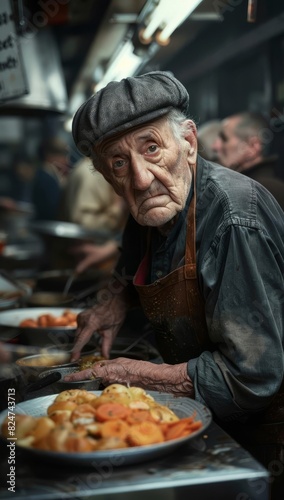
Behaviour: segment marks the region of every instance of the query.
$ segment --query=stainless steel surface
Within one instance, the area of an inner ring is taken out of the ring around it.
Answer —
[[[5,480],[0,491],[1,500],[10,500],[12,494],[14,500],[76,500],[80,499],[91,500],[159,500],[183,500],[188,499],[197,500],[268,500],[271,482],[268,472],[216,424],[212,422],[203,435],[186,443],[174,451],[162,457],[144,462],[140,464],[126,465],[121,464],[121,459],[109,453],[107,458],[99,464],[93,464],[89,467],[65,466],[48,462],[44,464],[37,459],[30,458],[20,449],[16,455],[16,488],[13,494],[7,490],[6,476],[9,472],[8,456],[10,451],[4,446],[0,447],[0,466],[2,475]]]
[[[196,414],[196,420],[200,420],[204,424],[202,428],[183,438],[152,445],[113,450],[98,451],[87,453],[72,453],[50,452],[31,448],[27,448],[23,451],[29,456],[34,456],[39,460],[56,462],[61,465],[68,464],[76,466],[100,464],[104,460],[109,458],[110,454],[123,465],[139,463],[166,455],[191,440],[204,433],[211,422],[212,418],[210,410],[194,400],[186,398],[175,398],[168,394],[164,394],[152,391],[148,391],[158,402],[171,408],[179,417],[184,418]],[[55,400],[55,395],[51,395],[26,401],[17,405],[15,412],[35,416],[42,416],[46,415],[47,408]],[[0,416],[0,427],[8,411],[3,411]],[[102,393],[94,391],[98,395]]]

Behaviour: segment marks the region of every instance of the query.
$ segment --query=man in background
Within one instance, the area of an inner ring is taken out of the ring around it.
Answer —
[[[261,114],[249,112],[242,112],[228,117],[222,121],[219,135],[213,144],[213,149],[216,153],[218,162],[222,165],[226,167],[239,172],[255,180],[264,186],[275,198],[283,209],[284,207],[284,182],[276,176],[275,172],[277,160],[277,155],[269,156],[267,151],[269,140],[271,135],[268,123]]]
[[[218,160],[216,150],[211,146],[214,145],[217,138],[221,129],[221,120],[215,119],[217,120],[211,120],[204,123],[199,127],[197,131],[198,145],[198,152],[203,158],[207,160],[216,162]]]

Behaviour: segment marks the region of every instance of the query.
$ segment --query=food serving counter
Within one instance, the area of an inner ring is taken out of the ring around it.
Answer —
[[[91,466],[60,465],[29,459],[20,450],[16,457],[15,472],[16,484],[14,493],[8,491],[7,474],[9,469],[7,448],[1,443],[0,459],[1,481],[0,498],[4,500],[8,499],[51,500],[78,499],[107,500],[145,500],[182,500],[189,499],[207,500],[211,498],[221,500],[269,500],[270,482],[268,472],[218,426],[213,421],[202,435],[178,448],[165,456],[134,465],[117,466],[117,456],[114,460],[110,451],[108,458]]]

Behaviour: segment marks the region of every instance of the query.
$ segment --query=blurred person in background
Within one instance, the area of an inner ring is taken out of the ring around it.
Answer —
[[[11,165],[6,174],[5,182],[3,182],[4,188],[0,192],[0,207],[9,210],[16,210],[17,208],[18,202],[32,203],[32,188],[37,166],[34,156],[21,149],[14,154]]]
[[[68,144],[59,137],[51,137],[40,144],[38,152],[39,154],[39,162],[33,184],[32,196],[32,200],[35,207],[35,220],[58,220],[60,211],[61,201],[64,189],[70,169]]]
[[[241,173],[260,183],[273,195],[280,205],[284,210],[284,182],[276,176],[276,167],[278,156],[268,154],[268,144],[271,137],[271,132],[267,121],[260,113],[246,112],[242,112],[230,116],[222,121],[219,135],[212,146],[217,156],[217,160],[221,165]]]
[[[198,146],[198,153],[205,159],[211,161],[218,161],[217,153],[212,147],[219,135],[221,128],[221,120],[211,120],[201,125],[197,130]]]
[[[81,158],[74,166],[71,171],[66,183],[61,204],[60,216],[60,220],[78,224],[87,230],[110,233],[110,239],[105,243],[100,245],[93,243],[84,242],[75,244],[69,249],[70,253],[76,257],[78,262],[75,271],[79,274],[85,271],[91,267],[106,263],[112,267],[114,266],[119,255],[119,238],[125,225],[128,212],[123,198],[117,195],[112,187],[99,172],[94,171],[90,158]],[[118,239],[111,238],[113,234],[117,234]]]

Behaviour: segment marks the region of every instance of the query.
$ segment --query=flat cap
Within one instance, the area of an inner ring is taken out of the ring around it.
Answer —
[[[72,127],[72,132],[75,143],[82,154],[86,156],[91,156],[92,148],[101,141],[112,136],[161,117],[169,112],[173,107],[186,114],[188,110],[189,96],[184,86],[170,72],[154,71],[143,75],[125,78],[119,82],[115,81],[111,82],[81,105],[74,117]]]

